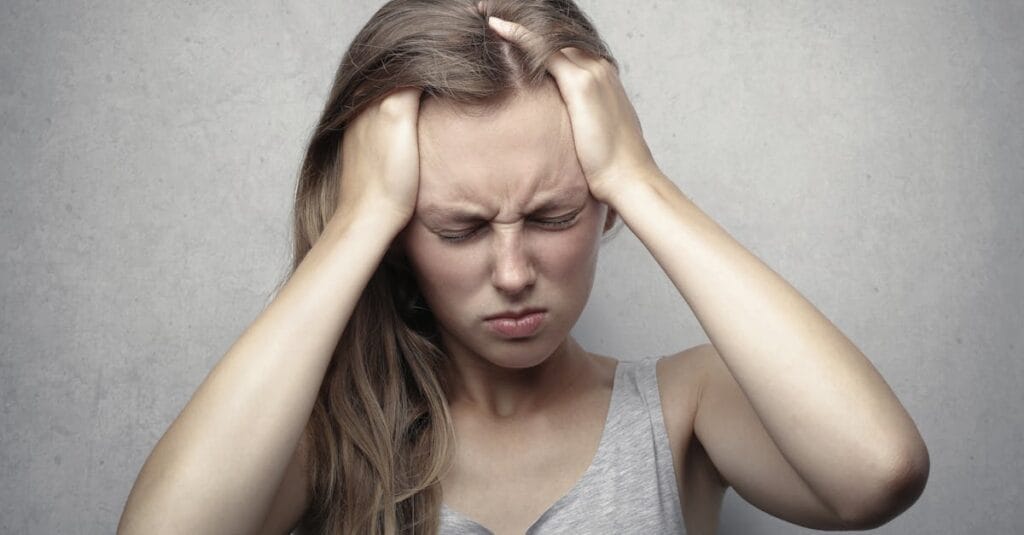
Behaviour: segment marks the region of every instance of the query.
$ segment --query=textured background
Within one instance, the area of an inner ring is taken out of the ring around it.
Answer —
[[[1024,533],[1021,484],[1024,473],[1024,363],[1024,5],[1020,2],[919,1],[647,2],[640,8],[621,1],[581,1],[624,66],[624,78],[659,164],[701,208],[811,300],[870,357],[914,417],[931,451],[929,487],[915,506],[877,533]],[[147,454],[216,362],[264,306],[288,265],[290,202],[301,154],[344,48],[379,3],[235,1],[205,2],[5,0],[0,17],[0,215],[0,398],[0,532],[94,534],[113,532],[130,488]],[[574,332],[587,348],[628,359],[671,352],[707,341],[692,313],[642,244],[626,229],[604,248],[592,299]],[[811,533],[759,511],[728,491],[720,534]]]

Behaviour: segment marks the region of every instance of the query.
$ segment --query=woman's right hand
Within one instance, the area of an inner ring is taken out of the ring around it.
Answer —
[[[337,149],[342,151],[338,211],[268,306],[243,333],[212,370],[150,453],[128,497],[117,531],[121,535],[160,533],[288,533],[315,499],[306,492],[311,483],[306,474],[308,445],[302,439],[337,346],[366,286],[378,268],[390,232],[400,230],[414,211],[419,185],[417,126],[420,90],[403,90],[394,92],[353,119]]]
[[[391,218],[400,229],[410,220],[415,210],[419,184],[419,162],[417,128],[421,88],[401,88],[369,106],[346,126],[341,148],[342,166],[340,179],[338,207],[335,213],[347,218],[355,214]]]

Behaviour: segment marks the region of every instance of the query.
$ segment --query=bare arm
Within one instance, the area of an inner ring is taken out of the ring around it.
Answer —
[[[833,324],[783,279],[736,241],[662,175],[653,175],[648,185],[637,186],[614,206],[663,268],[690,307],[713,344],[703,352],[707,377],[695,417],[694,430],[723,477],[754,505],[790,522],[830,529],[867,529],[879,526],[908,508],[923,490],[929,470],[928,451],[910,415],[866,356]]]
[[[704,213],[660,171],[643,137],[640,122],[612,63],[574,48],[565,48],[550,55],[545,66],[555,78],[570,115],[577,155],[593,195],[616,211],[661,266],[692,310],[712,343],[700,351],[705,377],[693,429],[723,478],[757,506],[789,521],[828,528],[878,526],[908,508],[924,489],[930,466],[927,448],[911,417],[868,358],[816,307]],[[534,47],[538,36],[523,25],[491,18],[490,27],[515,45]]]
[[[128,498],[118,529],[118,534],[214,534],[258,532],[273,507],[285,503],[274,501],[288,468],[291,476],[299,473],[293,459],[335,347],[363,291],[393,240],[412,214],[418,189],[418,160],[415,142],[419,91],[401,91],[361,114],[346,130],[339,206],[335,215],[280,292],[233,345],[206,378],[147,458]],[[290,478],[285,487],[294,488],[296,477]]]
[[[397,231],[390,222],[365,219],[333,220],[274,300],[254,321],[213,369],[155,447],[145,463],[128,498],[117,533],[251,533],[262,523],[308,419],[333,351],[361,293]]]

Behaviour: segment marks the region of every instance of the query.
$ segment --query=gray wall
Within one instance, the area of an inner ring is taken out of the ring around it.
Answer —
[[[916,505],[877,533],[1022,533],[1024,319],[1024,7],[1021,2],[650,2],[631,8],[626,2],[582,1],[622,63],[626,83],[660,165],[698,205],[812,301],[869,356],[913,415],[931,450],[929,487]],[[290,197],[303,147],[344,47],[377,6],[358,2],[74,2],[6,0],[0,22],[0,156],[4,192],[0,198],[0,394],[3,404],[0,470],[0,532],[110,534],[146,455],[215,363],[266,303],[288,262]],[[707,340],[691,312],[641,243],[627,229],[605,247],[592,299],[575,331],[586,347],[626,359],[678,350]],[[810,533],[755,509],[729,490],[720,534]]]

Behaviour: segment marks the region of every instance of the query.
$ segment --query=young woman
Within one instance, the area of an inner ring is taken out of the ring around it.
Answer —
[[[756,507],[789,522],[817,529],[865,529],[880,525],[909,507],[922,491],[929,471],[928,453],[914,423],[870,361],[817,309],[693,204],[654,162],[609,53],[592,25],[570,0],[393,0],[372,17],[346,53],[305,159],[295,199],[295,267],[286,284],[212,371],[148,457],[125,507],[118,533],[440,533],[715,533],[723,493],[729,485]],[[711,342],[673,354],[630,362],[588,351],[569,335],[591,292],[601,239],[620,217],[644,244],[692,309]]]

